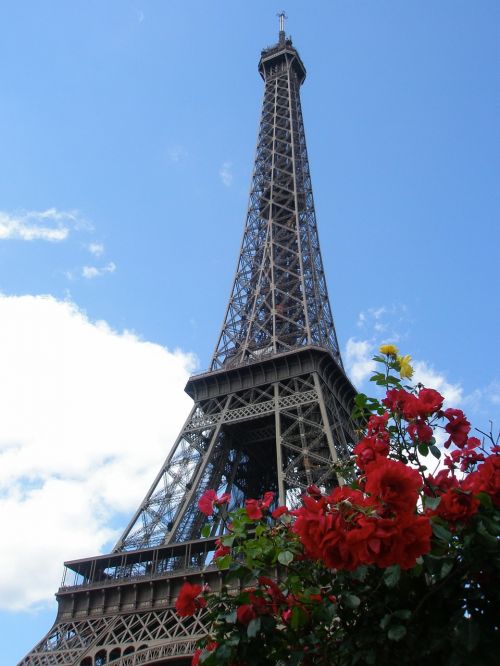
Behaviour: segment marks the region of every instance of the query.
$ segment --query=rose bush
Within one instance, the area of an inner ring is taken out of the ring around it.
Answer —
[[[386,392],[381,401],[358,393],[353,419],[362,425],[352,459],[337,466],[338,477],[349,481],[331,490],[310,485],[296,509],[277,506],[272,491],[260,499],[248,499],[244,506],[226,516],[224,505],[231,497],[210,490],[200,499],[199,508],[208,517],[219,513],[226,526],[214,556],[219,568],[226,571],[224,591],[216,594],[186,582],[176,603],[179,616],[204,611],[210,631],[193,658],[193,664],[218,665],[312,664],[345,666],[357,664],[470,664],[478,666],[496,663],[498,652],[498,602],[500,474],[500,449],[492,434],[483,433],[483,441],[470,436],[471,425],[461,410],[443,407],[443,396],[430,387],[403,385],[402,380],[412,377],[411,356],[399,356],[395,345],[383,345],[376,359],[384,368],[371,379]],[[442,430],[446,450],[444,462],[435,437]],[[428,460],[434,458],[441,470],[429,473]]]

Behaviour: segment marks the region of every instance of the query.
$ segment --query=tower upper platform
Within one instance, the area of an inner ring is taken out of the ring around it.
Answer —
[[[262,50],[258,68],[259,72],[264,80],[270,75],[274,74],[288,64],[290,64],[297,75],[300,84],[302,84],[306,77],[306,69],[297,51],[293,46],[291,37],[286,37],[284,32],[280,31],[278,43]]]

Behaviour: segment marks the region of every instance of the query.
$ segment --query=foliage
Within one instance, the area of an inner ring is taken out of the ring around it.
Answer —
[[[343,466],[342,477],[351,481],[329,491],[311,485],[297,510],[275,507],[273,493],[266,493],[261,500],[252,499],[225,518],[224,504],[230,499],[208,490],[198,506],[208,516],[223,516],[227,532],[221,537],[215,555],[219,568],[226,571],[224,592],[213,594],[186,582],[177,603],[178,614],[187,615],[205,607],[211,631],[193,658],[193,665],[264,665],[445,664],[493,665],[498,646],[498,553],[500,490],[500,450],[490,432],[482,441],[469,435],[471,426],[461,410],[443,408],[443,397],[431,388],[403,385],[402,380],[412,378],[411,357],[401,356],[393,345],[383,345],[376,359],[384,368],[371,379],[386,391],[382,402],[358,393],[354,418],[364,425],[352,459]],[[444,449],[452,448],[436,476],[429,473],[427,465],[443,453],[436,440],[443,432],[447,438]]]

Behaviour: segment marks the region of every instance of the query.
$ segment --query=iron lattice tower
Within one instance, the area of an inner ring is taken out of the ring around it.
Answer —
[[[197,507],[198,498],[208,487],[231,493],[231,506],[241,505],[245,497],[256,497],[274,489],[280,502],[293,507],[308,484],[329,487],[338,483],[334,462],[348,454],[353,435],[350,413],[354,390],[343,369],[328,296],[319,243],[299,91],[306,75],[305,67],[284,30],[284,15],[280,15],[279,42],[261,53],[259,71],[266,84],[247,216],[233,287],[209,371],[190,378],[185,389],[195,404],[156,479],[111,554],[66,563],[64,579],[57,595],[59,607],[55,625],[19,666],[84,666],[188,663],[196,642],[204,633],[203,616],[180,620],[172,609],[177,593],[187,576],[208,582],[216,590],[222,579],[211,559],[219,528],[216,524],[209,539],[199,538],[204,519]]]

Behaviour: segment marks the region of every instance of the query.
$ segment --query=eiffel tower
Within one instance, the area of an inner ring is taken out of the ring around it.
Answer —
[[[222,527],[216,523],[209,538],[200,538],[204,519],[196,504],[207,488],[231,494],[230,508],[241,505],[246,497],[260,498],[265,491],[274,491],[278,502],[293,507],[309,484],[328,487],[338,484],[335,462],[347,455],[354,438],[350,415],[355,390],[344,373],[329,301],[318,236],[299,92],[307,71],[284,28],[285,14],[280,15],[279,43],[262,50],[258,68],[265,85],[257,149],[243,239],[229,301],[209,371],[190,378],[185,389],[195,404],[157,477],[111,553],[68,562],[57,596],[58,612],[54,626],[18,666],[134,666],[140,664],[189,664],[198,639],[206,633],[202,613],[186,620],[177,617],[172,606],[185,579],[207,583],[217,591],[223,578],[212,561],[216,538]]]

